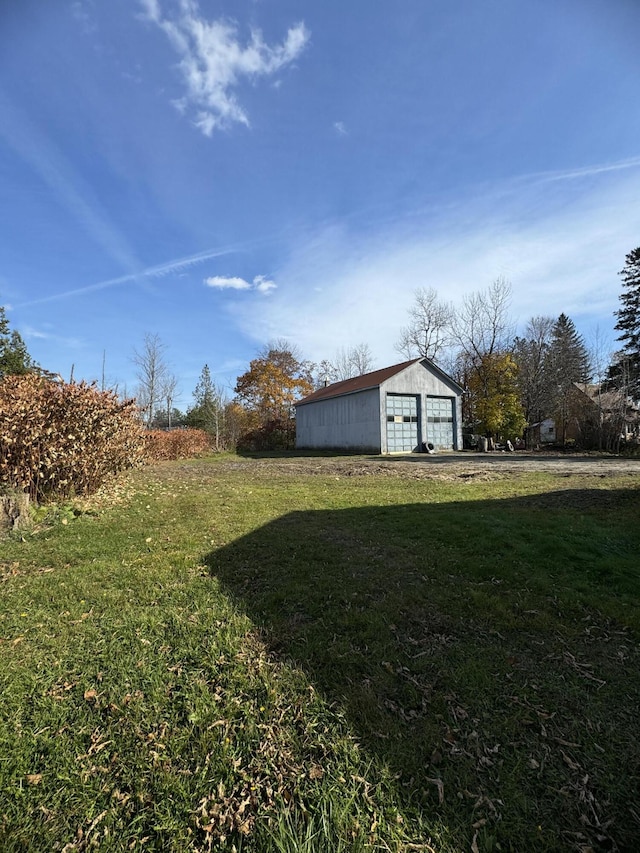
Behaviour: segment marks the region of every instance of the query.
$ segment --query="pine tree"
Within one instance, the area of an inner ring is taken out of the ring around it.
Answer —
[[[577,331],[572,320],[562,313],[556,321],[552,330],[548,358],[553,380],[557,385],[564,386],[587,382],[590,377],[590,362],[587,348],[582,337]]]
[[[0,377],[7,375],[21,375],[37,370],[37,366],[29,354],[25,343],[20,334],[16,330],[10,331],[9,323],[7,319],[4,307],[0,306]]]
[[[193,394],[195,405],[187,412],[187,424],[192,427],[202,429],[209,433],[215,440],[216,449],[220,448],[226,401],[222,389],[216,386],[212,379],[209,367],[205,363]]]
[[[552,407],[557,420],[560,424],[563,445],[566,440],[567,423],[572,414],[572,407],[575,396],[574,385],[588,382],[591,376],[589,355],[586,345],[571,319],[562,313],[553,326],[547,360],[547,371]]]
[[[615,362],[609,369],[609,384],[615,385],[637,399],[640,398],[640,246],[627,255],[624,269],[620,271],[624,290],[620,297],[622,308],[615,312],[618,321],[615,327],[621,333],[617,339],[624,343],[622,351],[617,354]]]

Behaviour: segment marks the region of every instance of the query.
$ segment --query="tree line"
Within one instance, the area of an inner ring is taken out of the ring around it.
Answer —
[[[605,395],[609,412],[614,398],[623,421],[631,400],[640,400],[640,247],[627,254],[621,274],[622,282],[621,307],[615,312],[620,350],[605,358],[597,346],[590,351],[570,318],[563,312],[558,318],[542,315],[530,318],[521,335],[515,334],[515,325],[510,315],[511,285],[501,277],[485,289],[465,295],[457,306],[440,299],[435,288],[416,289],[406,325],[401,330],[395,349],[407,359],[425,357],[438,365],[463,387],[463,419],[465,431],[490,437],[519,438],[527,428],[551,416],[556,422],[558,440],[565,443],[569,422],[576,417],[576,388],[588,389],[601,410],[594,428],[600,447],[607,438],[602,429]],[[135,396],[142,419],[148,428],[191,427],[207,431],[216,450],[245,446],[291,446],[294,434],[294,404],[317,388],[366,373],[375,368],[372,352],[366,342],[344,348],[315,364],[305,359],[294,347],[281,340],[266,344],[236,381],[232,395],[214,379],[206,363],[193,390],[193,404],[183,413],[177,406],[179,381],[167,362],[165,345],[157,335],[146,334],[142,346],[133,353],[138,383]],[[0,376],[43,371],[30,356],[19,333],[10,330],[4,309],[0,307]],[[612,431],[619,437],[619,422]]]
[[[277,447],[285,449],[293,446],[295,439],[294,406],[297,401],[322,385],[355,377],[373,369],[373,359],[369,346],[364,344],[339,349],[331,359],[327,358],[316,364],[304,359],[300,352],[286,341],[281,339],[269,343],[262,348],[244,373],[238,376],[231,396],[223,385],[215,381],[208,364],[204,364],[192,394],[193,403],[184,413],[175,407],[177,381],[166,359],[166,347],[157,335],[147,334],[142,347],[134,351],[133,360],[137,369],[137,397],[142,416],[148,428],[169,429],[184,426],[204,430],[210,435],[213,449],[222,450],[245,446],[250,448]]]
[[[569,317],[563,312],[559,317],[535,316],[528,321],[522,335],[516,335],[509,311],[511,288],[507,281],[498,278],[488,289],[464,296],[459,307],[442,301],[433,287],[417,289],[409,314],[409,322],[402,330],[397,345],[398,351],[408,357],[426,357],[442,367],[467,390],[463,398],[463,418],[465,429],[489,436],[518,437],[529,427],[551,417],[556,422],[558,442],[566,444],[569,424],[577,421],[584,440],[602,447],[616,445],[620,440],[632,403],[640,400],[640,252],[640,247],[629,253],[620,274],[623,284],[622,307],[615,312],[621,348],[607,357],[601,352],[601,343],[597,338],[591,352]]]
[[[516,438],[522,436],[526,426],[540,421],[547,416],[567,412],[567,402],[576,383],[587,383],[591,377],[591,362],[588,350],[571,319],[564,312],[557,318],[538,316],[529,319],[522,336],[515,335],[515,326],[510,315],[511,285],[501,277],[484,290],[465,295],[459,307],[440,301],[435,289],[419,289],[409,313],[410,322],[402,331],[396,348],[407,357],[427,357],[447,371],[466,391],[463,397],[463,419],[466,430],[491,437]]]

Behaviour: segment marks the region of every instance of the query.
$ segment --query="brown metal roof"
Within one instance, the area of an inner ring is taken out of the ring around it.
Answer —
[[[302,405],[371,388],[377,387],[391,377],[401,372],[414,363],[422,361],[419,357],[402,363],[368,373],[359,376],[351,379],[340,381],[319,389],[310,395],[297,402],[296,406]]]

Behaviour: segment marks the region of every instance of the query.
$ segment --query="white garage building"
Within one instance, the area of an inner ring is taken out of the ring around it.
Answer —
[[[296,404],[296,447],[300,449],[347,449],[381,453],[402,453],[418,451],[431,443],[436,450],[462,449],[461,386],[428,359],[416,359],[323,387]]]

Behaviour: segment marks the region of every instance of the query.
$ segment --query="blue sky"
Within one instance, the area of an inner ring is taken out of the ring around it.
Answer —
[[[204,363],[229,390],[263,344],[284,337],[314,362],[333,356],[339,348],[368,342],[378,368],[402,360],[394,347],[417,287],[432,287],[453,303],[503,276],[513,284],[512,314],[521,327],[532,315],[568,313],[589,343],[596,329],[612,346],[624,255],[640,244],[640,4],[633,0],[400,0],[396,3],[345,0],[107,0],[7,0],[0,7],[0,300],[38,362],[68,378],[101,379],[104,356],[107,381],[135,392],[134,348],[141,348],[145,333],[158,334],[181,387],[184,409]]]

